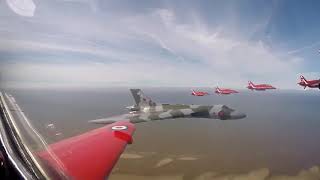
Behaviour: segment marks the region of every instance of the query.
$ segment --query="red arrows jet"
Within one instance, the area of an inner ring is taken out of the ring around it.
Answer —
[[[276,88],[268,84],[254,84],[250,81],[249,80],[247,88],[251,90],[262,91],[273,89],[277,89]]]
[[[318,80],[306,80],[304,76],[300,75],[300,82],[298,83],[299,85],[304,87],[305,90],[307,88],[305,87],[314,88],[319,88],[320,90],[320,79]]]
[[[235,90],[222,88],[216,87],[215,92],[215,93],[225,95],[227,95],[235,93],[239,93],[239,92]]]
[[[0,92],[0,113],[1,117],[0,126],[0,134],[1,138],[0,145],[0,159],[5,153],[5,157],[11,157],[9,163],[5,163],[5,169],[9,172],[3,173],[4,168],[1,165],[1,175],[7,175],[3,179],[65,179],[84,180],[91,179],[96,180],[107,179],[111,171],[127,144],[132,144],[132,135],[135,130],[135,126],[130,122],[126,120],[116,122],[94,130],[47,145],[37,133],[21,109],[16,102],[13,96]],[[40,150],[34,151],[25,142],[25,135],[30,135],[30,140],[34,140],[32,145],[37,145]],[[9,126],[2,126],[2,123],[13,125],[9,130]],[[16,132],[24,132],[23,136]],[[17,122],[21,123],[20,126],[15,125]],[[24,127],[22,131],[19,127]],[[2,164],[4,159],[0,160]],[[10,165],[13,161],[13,166]],[[23,163],[28,162],[28,164]]]
[[[205,96],[210,94],[206,92],[192,90],[192,91],[191,95],[196,96]]]
[[[127,121],[120,121],[91,131],[86,133],[57,142],[48,146],[48,149],[37,153],[37,154],[46,165],[47,163],[47,167],[68,177],[72,177],[72,179],[104,179],[108,176],[127,144],[132,144],[132,135],[135,130],[135,128],[133,124]],[[61,178],[57,177],[55,178],[59,179]]]
[[[62,174],[73,179],[81,180],[90,179],[105,179],[110,173],[115,164],[127,145],[132,143],[132,135],[135,130],[135,128],[133,124],[127,121],[121,121],[102,127],[77,136],[66,139],[50,145],[46,150],[36,153],[46,165],[47,163],[47,168],[52,169],[54,173],[59,171],[60,175],[55,178],[60,180]]]

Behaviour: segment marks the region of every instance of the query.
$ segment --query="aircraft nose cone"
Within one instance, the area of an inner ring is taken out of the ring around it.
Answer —
[[[239,112],[235,111],[233,112],[231,112],[230,117],[230,119],[242,119],[246,117],[246,114],[244,113]]]

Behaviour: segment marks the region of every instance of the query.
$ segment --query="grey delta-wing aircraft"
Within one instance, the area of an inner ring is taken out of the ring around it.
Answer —
[[[132,123],[136,123],[152,121],[159,120],[173,119],[180,118],[206,118],[210,119],[231,120],[241,119],[246,117],[246,114],[235,111],[237,110],[232,109],[225,105],[202,105],[170,104],[160,104],[156,103],[146,96],[144,94],[140,89],[130,89],[133,97],[136,104],[132,106],[126,107],[130,113],[117,116],[107,118],[92,120],[88,121],[92,123],[103,124],[110,124],[119,121],[124,120],[128,120]]]

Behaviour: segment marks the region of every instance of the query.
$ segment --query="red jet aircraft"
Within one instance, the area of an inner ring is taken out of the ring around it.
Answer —
[[[209,95],[209,93],[205,92],[192,90],[192,91],[191,95],[196,96],[202,96]]]
[[[135,130],[135,126],[128,120],[118,121],[100,128],[95,129],[76,136],[61,140],[47,146],[39,136],[38,140],[36,132],[15,100],[13,96],[0,92],[0,108],[1,122],[13,124],[14,128],[9,131],[5,130],[0,122],[0,133],[1,137],[5,137],[7,141],[0,141],[0,154],[10,152],[13,161],[17,164],[26,161],[20,161],[16,158],[19,154],[17,149],[23,148],[29,153],[22,156],[30,162],[26,165],[14,166],[17,170],[16,175],[22,178],[8,178],[11,179],[30,179],[23,177],[29,177],[32,179],[68,179],[83,180],[92,179],[97,180],[108,178],[111,171],[127,144],[132,144],[132,136]],[[34,139],[33,143],[39,145],[40,150],[33,153],[29,152],[29,148],[20,137],[19,133],[13,133],[19,130],[15,124],[19,122],[24,129],[26,134],[33,133],[30,139]],[[3,151],[3,142],[5,142],[6,147],[11,151]],[[13,136],[20,141],[15,142],[9,138]],[[23,167],[28,167],[23,171],[18,170]],[[13,151],[12,147],[19,147]],[[29,166],[32,173],[28,173]],[[40,178],[31,178],[32,176]],[[3,112],[6,116],[3,117]],[[3,170],[2,165],[0,170]],[[22,144],[15,144],[20,142]],[[6,136],[1,135],[6,134]]]
[[[319,88],[320,90],[320,79],[318,80],[306,80],[304,76],[301,75],[300,78],[300,82],[298,83],[299,85],[304,87],[305,90],[307,88],[305,87],[314,88]]]
[[[225,95],[227,95],[235,93],[239,93],[239,92],[235,90],[222,88],[216,87],[215,93]]]
[[[251,90],[263,91],[271,89],[276,89],[276,88],[268,84],[256,84],[256,85],[254,84],[250,81],[249,80],[247,88]]]
[[[133,124],[127,121],[120,121],[115,123],[93,130],[77,136],[62,140],[49,146],[45,151],[38,152],[37,155],[47,164],[48,168],[52,168],[56,172],[62,173],[55,178],[59,179],[61,175],[79,180],[92,179],[104,179],[108,176],[127,144],[132,144],[132,135],[135,130],[135,128]]]

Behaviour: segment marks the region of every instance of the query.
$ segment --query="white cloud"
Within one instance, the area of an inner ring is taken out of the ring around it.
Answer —
[[[125,85],[135,81],[137,85],[204,86],[212,86],[218,83],[223,86],[244,87],[247,80],[272,83],[283,88],[296,88],[296,76],[303,64],[301,58],[294,56],[280,56],[266,47],[262,41],[254,42],[241,37],[230,37],[225,34],[237,34],[235,30],[225,29],[222,23],[219,27],[212,27],[194,16],[188,22],[180,22],[174,11],[166,9],[156,9],[147,14],[120,17],[116,16],[117,21],[113,21],[109,24],[97,22],[93,23],[85,19],[80,23],[81,27],[90,26],[94,33],[87,32],[78,37],[85,39],[99,39],[102,43],[71,41],[67,39],[59,40],[52,38],[48,41],[42,40],[8,40],[9,42],[2,41],[1,50],[11,51],[17,49],[22,49],[32,51],[57,51],[83,53],[104,57],[106,60],[115,59],[120,61],[114,63],[97,65],[93,63],[68,65],[45,61],[39,64],[33,64],[29,62],[6,66],[5,77],[13,81],[25,79],[29,81],[50,82],[69,81],[84,84],[101,83],[113,83]],[[67,28],[67,32],[78,36],[79,26]],[[161,54],[164,50],[169,54]],[[22,76],[21,71],[27,74]],[[105,47],[104,43],[109,43]],[[58,28],[62,30],[63,26]]]
[[[266,48],[261,41],[257,42],[242,39],[242,37],[236,38],[228,37],[219,32],[224,30],[222,26],[213,31],[200,21],[194,18],[192,22],[182,24],[177,21],[174,12],[162,9],[154,12],[151,16],[145,16],[135,17],[128,20],[137,32],[141,32],[151,34],[159,39],[166,44],[166,49],[181,55],[194,58],[203,63],[205,68],[212,68],[212,73],[207,75],[223,74],[225,76],[221,79],[232,79],[232,77],[243,77],[242,81],[246,81],[246,78],[251,78],[262,81],[263,79],[283,85],[290,86],[286,81],[294,81],[296,72],[300,67],[302,61],[297,61],[297,57],[289,56],[280,58],[277,54]]]
[[[209,86],[213,85],[211,80],[202,79],[205,75],[211,73],[206,69],[196,74],[189,73],[194,67],[186,64],[183,69],[177,68],[169,64],[160,62],[152,63],[147,63],[131,62],[129,63],[115,63],[111,64],[95,63],[70,64],[24,63],[19,63],[4,65],[0,67],[4,79],[7,79],[7,81],[11,86],[17,84],[13,82],[23,82],[24,85],[28,85],[24,82],[29,82],[33,84],[37,83],[47,85],[51,82],[53,85],[62,86],[71,85],[83,86],[87,87],[94,86],[108,87],[109,86],[130,86],[134,85],[159,86],[191,86],[195,84],[202,86]]]
[[[287,52],[287,54],[293,54],[302,52],[302,51],[316,47],[320,44],[320,41],[316,41],[318,42],[315,42],[311,44],[298,48]]]

